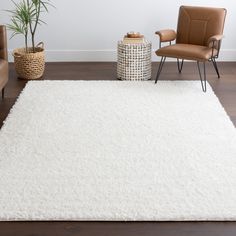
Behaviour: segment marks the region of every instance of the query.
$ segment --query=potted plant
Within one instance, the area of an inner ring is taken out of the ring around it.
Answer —
[[[16,71],[19,78],[28,79],[38,79],[42,77],[44,72],[45,66],[45,59],[44,44],[41,42],[36,45],[35,40],[35,36],[39,25],[46,23],[41,19],[41,14],[48,11],[48,6],[52,6],[49,0],[21,0],[17,3],[13,1],[14,6],[14,10],[8,10],[11,14],[11,23],[7,25],[9,29],[13,32],[11,37],[18,35],[24,35],[24,42],[25,46],[22,48],[18,48],[13,51],[14,60],[15,64]],[[29,47],[29,40],[32,43]]]

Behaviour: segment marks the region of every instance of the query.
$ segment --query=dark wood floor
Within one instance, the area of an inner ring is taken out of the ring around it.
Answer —
[[[0,236],[94,236],[155,236],[236,236],[236,222],[132,222],[42,222],[0,222]],[[116,80],[116,63],[48,63],[46,67],[46,71],[43,79],[52,80]],[[226,63],[219,63],[219,68],[221,72],[222,78],[218,80],[211,64],[207,66],[208,80],[212,87],[234,124],[236,125],[236,62],[228,62]],[[14,104],[18,96],[24,87],[27,81],[17,79],[12,63],[10,66],[10,79],[6,88],[5,99],[0,102],[0,127],[1,127],[11,108]],[[197,69],[195,63],[185,63],[183,73],[179,75],[177,71],[176,63],[166,63],[162,74],[161,79],[166,80],[193,80],[198,79]],[[157,65],[155,62],[153,65],[153,77],[155,76]],[[199,89],[201,89],[200,82],[199,83]]]

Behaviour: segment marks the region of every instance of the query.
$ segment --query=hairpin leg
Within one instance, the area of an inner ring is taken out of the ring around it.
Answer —
[[[205,62],[203,62],[203,76],[200,68],[200,64],[198,60],[197,63],[197,64],[200,78],[203,92],[206,92],[207,88],[206,77],[206,71]]]
[[[177,59],[177,64],[179,73],[181,73],[182,72],[184,60],[182,58],[181,63],[179,59]]]
[[[5,92],[5,88],[3,88],[2,91],[2,99],[4,99]]]
[[[212,57],[211,60],[212,62],[218,77],[219,79],[220,77],[220,76],[218,68],[216,61],[214,57]]]
[[[162,57],[160,62],[157,74],[155,82],[156,84],[158,80],[162,70],[164,64],[166,59],[166,57]]]

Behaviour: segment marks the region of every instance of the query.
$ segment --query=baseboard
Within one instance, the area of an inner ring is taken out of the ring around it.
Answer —
[[[49,62],[77,62],[75,61],[81,62],[79,61],[96,62],[110,61],[112,62],[117,61],[117,51],[115,50],[46,50],[46,61]],[[236,61],[236,50],[234,49],[222,49],[220,54],[219,61]],[[152,60],[155,61],[159,61],[160,58],[155,55],[155,51],[153,50]],[[12,54],[12,50],[9,50],[9,59],[11,63],[13,60]],[[172,61],[171,59],[168,60]]]

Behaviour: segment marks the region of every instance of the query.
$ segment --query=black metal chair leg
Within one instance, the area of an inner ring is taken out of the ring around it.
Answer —
[[[160,62],[157,74],[155,82],[156,84],[158,80],[162,70],[164,64],[166,59],[166,57],[162,57]]]
[[[5,88],[3,88],[2,91],[2,99],[4,99],[5,92]]]
[[[211,60],[213,64],[215,70],[217,74],[218,78],[220,78],[220,76],[217,64],[215,58],[212,58]]]
[[[181,60],[177,59],[177,64],[179,73],[181,73],[182,72],[184,60],[182,58],[181,64],[180,61]]]
[[[207,88],[206,77],[206,71],[205,62],[203,62],[203,76],[200,68],[200,64],[198,60],[197,63],[197,64],[200,78],[203,92],[206,92]]]

